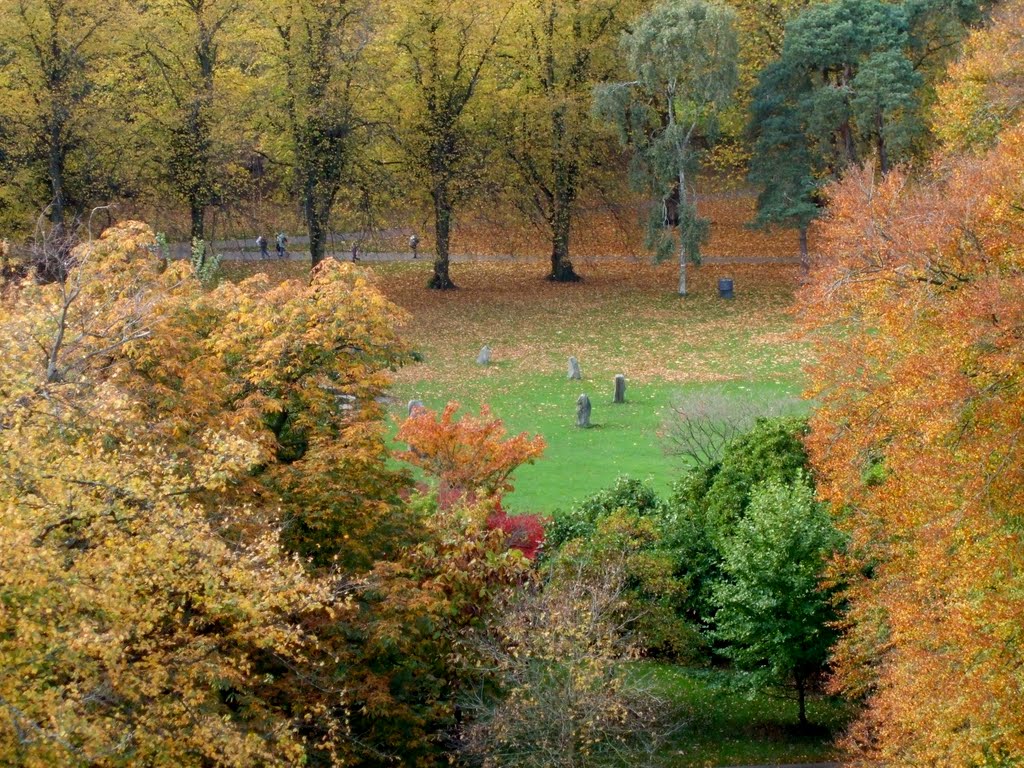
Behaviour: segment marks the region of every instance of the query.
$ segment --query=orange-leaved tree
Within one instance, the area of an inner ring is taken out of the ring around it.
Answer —
[[[66,281],[43,286],[25,282],[0,304],[0,604],[0,762],[23,765],[293,765],[314,759],[339,760],[352,753],[343,719],[350,700],[317,633],[354,615],[337,578],[314,568],[321,560],[354,570],[415,531],[401,527],[401,475],[386,468],[378,399],[389,369],[404,358],[393,328],[401,315],[352,268],[329,261],[306,283],[295,281],[272,287],[260,278],[206,292],[185,263],[166,263],[154,254],[152,231],[131,221],[76,249]],[[293,556],[288,549],[316,556],[310,561]]]
[[[1002,130],[1018,122],[1024,111],[1024,1],[1008,0],[995,6],[991,23],[972,32],[966,40],[964,55],[950,67],[948,79],[937,87],[938,100],[933,110],[933,122],[936,132],[948,150],[955,151],[971,148],[982,150],[990,148]]]
[[[501,420],[493,416],[488,406],[482,406],[479,417],[468,415],[456,420],[459,403],[449,402],[439,416],[426,408],[417,408],[401,426],[396,439],[408,444],[409,450],[400,453],[399,457],[420,468],[447,488],[467,493],[481,491],[487,495],[498,495],[513,488],[508,479],[515,469],[525,463],[532,463],[547,447],[541,435],[530,437],[524,432],[506,439],[507,432]]]
[[[841,511],[836,520],[850,535],[849,559],[841,565],[846,583],[847,631],[837,653],[836,688],[866,697],[867,707],[848,741],[868,763],[890,765],[996,766],[1016,764],[1024,755],[1024,601],[1024,545],[1020,514],[1024,504],[1024,204],[1024,126],[1007,129],[987,156],[938,158],[928,179],[914,181],[898,170],[878,180],[870,168],[852,174],[830,191],[831,207],[820,259],[803,296],[804,320],[816,347],[811,392],[822,404],[813,417],[809,448],[821,492]]]

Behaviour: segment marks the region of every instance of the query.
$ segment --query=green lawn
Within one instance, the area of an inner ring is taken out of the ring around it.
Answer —
[[[578,264],[585,281],[561,286],[544,280],[542,262],[487,262],[453,265],[453,276],[461,289],[445,293],[424,288],[431,266],[426,261],[373,264],[366,269],[381,290],[409,314],[402,333],[422,360],[397,372],[393,386],[395,420],[404,417],[406,401],[419,398],[435,409],[454,399],[473,411],[486,402],[511,430],[542,434],[549,445],[543,459],[517,472],[515,492],[506,498],[508,509],[551,514],[612,483],[621,474],[647,479],[664,492],[683,467],[679,460],[665,455],[657,433],[674,392],[698,390],[712,383],[758,404],[801,392],[804,346],[795,338],[791,307],[799,279],[798,268],[786,266],[707,266],[690,268],[691,295],[683,299],[674,294],[678,267],[626,259]],[[261,270],[279,277],[305,278],[309,266],[298,262],[225,263],[230,280]],[[593,402],[592,430],[574,427],[576,398],[585,391]],[[623,372],[629,381],[626,405],[612,405],[613,376]],[[735,279],[736,298],[730,302],[716,297],[716,280],[724,275]],[[565,379],[569,355],[580,359],[584,380]],[[475,365],[476,354],[485,343],[493,349],[493,363],[486,367]]]
[[[648,481],[662,494],[685,467],[682,459],[665,455],[658,432],[674,394],[698,388],[702,385],[643,382],[629,385],[626,404],[612,404],[612,381],[568,381],[564,374],[537,375],[527,386],[510,379],[492,381],[496,386],[482,394],[467,386],[463,392],[437,391],[427,379],[403,385],[397,394],[404,401],[418,396],[430,408],[441,409],[449,399],[456,399],[467,409],[475,411],[485,402],[504,420],[510,432],[526,431],[543,435],[548,445],[543,457],[537,463],[520,468],[514,477],[515,491],[507,497],[505,506],[515,512],[539,511],[548,514],[567,507],[625,475]],[[797,393],[798,385],[767,381],[735,381],[723,388],[729,393],[762,401]],[[589,393],[593,405],[591,429],[580,429],[575,426],[575,402],[581,392]],[[395,409],[396,419],[405,414],[404,405]]]
[[[454,399],[473,411],[486,402],[513,432],[541,433],[549,445],[543,459],[518,471],[507,505],[513,511],[555,512],[612,483],[621,474],[650,480],[659,491],[666,491],[682,469],[681,460],[665,455],[658,434],[668,404],[676,392],[697,390],[712,383],[739,397],[758,403],[798,394],[802,385],[800,366],[803,347],[793,338],[790,311],[798,273],[790,267],[707,267],[693,270],[693,294],[684,300],[673,294],[674,270],[638,262],[596,264],[584,284],[554,286],[521,265],[479,264],[465,266],[458,291],[444,294],[424,290],[424,265],[394,264],[376,267],[379,284],[390,297],[412,314],[405,333],[423,360],[400,371],[394,387],[396,419],[404,416],[404,402],[418,398],[434,409]],[[584,391],[593,402],[592,429],[575,428],[575,402]],[[714,281],[725,273],[737,281],[737,299],[728,302],[715,296]],[[612,404],[613,378],[620,371],[629,379],[626,404]],[[583,381],[566,380],[568,356],[578,356],[583,370]],[[486,343],[493,349],[493,363],[485,368],[475,363],[476,353]]]
[[[736,685],[738,678],[731,671],[690,669],[671,665],[645,663],[638,666],[637,675],[648,677],[655,690],[669,698],[677,708],[678,728],[659,755],[661,764],[666,768],[686,768],[830,761],[838,758],[831,741],[848,723],[854,712],[849,705],[830,697],[812,697],[808,704],[809,730],[797,728],[797,706],[794,700],[767,694],[752,696]]]

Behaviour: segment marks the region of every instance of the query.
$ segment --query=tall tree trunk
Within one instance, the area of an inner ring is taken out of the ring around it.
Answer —
[[[571,225],[571,205],[563,201],[556,200],[550,225],[552,237],[551,271],[548,279],[558,282],[573,282],[581,279],[574,269],[569,258],[569,252]]]
[[[56,113],[63,107],[55,107],[48,133],[48,172],[52,195],[49,218],[54,227],[62,232],[65,223],[66,199],[64,178],[65,174],[63,130],[63,121],[62,116]]]
[[[325,259],[327,232],[327,217],[320,215],[315,202],[309,206],[306,221],[311,259],[311,267],[314,268]]]
[[[205,206],[203,201],[194,197],[190,202],[190,215],[191,223],[190,232],[192,241],[201,240],[205,240]]]
[[[686,238],[682,230],[684,224],[683,217],[680,216],[678,224],[680,231],[679,268],[679,274],[678,295],[685,297],[687,294],[687,260],[688,258]],[[678,183],[681,204],[685,205],[686,201],[685,171],[681,169],[678,175]]]
[[[809,271],[810,265],[808,246],[808,226],[802,226],[799,230],[800,256],[800,261],[802,270],[806,275]]]
[[[568,135],[564,107],[558,107],[553,111],[552,122],[554,181],[552,208],[549,222],[552,239],[551,268],[549,279],[558,282],[574,282],[580,280],[569,259],[569,250],[572,215],[572,208],[576,198],[579,173],[578,162],[573,155],[577,148],[565,146],[572,140]]]
[[[452,281],[449,274],[449,249],[451,229],[452,205],[446,183],[438,183],[432,193],[435,217],[435,256],[433,266],[433,273],[428,283],[428,288],[440,290],[449,290],[457,287]]]
[[[798,676],[796,679],[796,684],[798,696],[798,721],[801,727],[805,727],[809,724],[806,715],[806,688],[804,679]]]
[[[884,139],[883,130],[884,126],[882,113],[879,110],[876,114],[877,151],[879,155],[880,171],[884,175],[889,171],[889,165],[886,144]]]

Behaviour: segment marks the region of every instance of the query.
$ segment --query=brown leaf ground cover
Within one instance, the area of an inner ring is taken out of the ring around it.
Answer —
[[[781,258],[797,257],[798,239],[793,229],[754,230],[747,226],[755,215],[756,197],[752,192],[740,191],[709,193],[698,201],[698,212],[712,223],[710,238],[703,251],[709,255],[735,257],[766,256]],[[595,256],[619,256],[631,254],[645,255],[644,236],[646,224],[645,204],[638,200],[613,204],[594,200],[582,204],[573,232],[574,261]],[[490,209],[478,204],[464,216],[463,224],[455,231],[451,252],[487,255],[512,255],[524,257],[542,257],[551,250],[543,228],[524,221],[522,215],[513,209],[501,208]],[[813,250],[816,244],[816,234],[812,228],[809,247]]]
[[[506,378],[514,371],[524,383],[529,377],[564,370],[569,355],[575,355],[589,372],[613,375],[621,371],[635,382],[686,383],[768,377],[789,378],[798,367],[802,347],[788,336],[789,320],[787,312],[798,277],[797,268],[779,266],[711,265],[693,269],[692,296],[682,300],[672,292],[676,267],[626,260],[583,265],[584,282],[564,285],[543,280],[544,264],[527,262],[465,264],[453,270],[461,290],[440,294],[425,291],[426,268],[378,268],[380,286],[394,301],[412,313],[406,334],[425,360],[400,372],[399,381],[429,380],[457,389],[473,378]],[[717,298],[717,278],[732,277],[738,297],[732,302]],[[484,370],[475,364],[476,353],[485,343],[493,347],[496,366]]]

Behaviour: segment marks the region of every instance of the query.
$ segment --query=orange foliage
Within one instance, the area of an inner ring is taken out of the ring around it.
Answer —
[[[1024,106],[1024,0],[1008,0],[996,6],[991,24],[973,32],[966,41],[964,56],[950,68],[948,79],[937,87],[939,99],[934,111],[935,131],[949,150],[957,151],[970,147],[984,150],[991,147],[1000,131],[1018,121]]]
[[[834,188],[823,250],[803,297],[804,322],[817,347],[810,394],[820,399],[809,447],[823,494],[844,512],[838,518],[852,540],[846,571],[849,630],[838,651],[836,688],[867,697],[868,709],[849,739],[863,761],[887,765],[989,766],[1016,764],[1024,755],[1024,543],[1020,515],[1024,505],[1024,205],[1024,127],[1016,127],[984,158],[948,158],[936,164],[931,182],[914,183],[897,171],[878,181],[870,169],[853,174]]]
[[[449,402],[440,416],[425,408],[415,410],[400,428],[396,439],[409,444],[409,450],[401,453],[399,457],[422,469],[448,487],[470,491],[481,490],[489,496],[511,490],[510,475],[520,465],[533,462],[547,446],[541,436],[530,437],[524,432],[505,440],[506,431],[500,419],[494,418],[486,405],[482,407],[479,417],[467,416],[455,420],[458,403]]]

